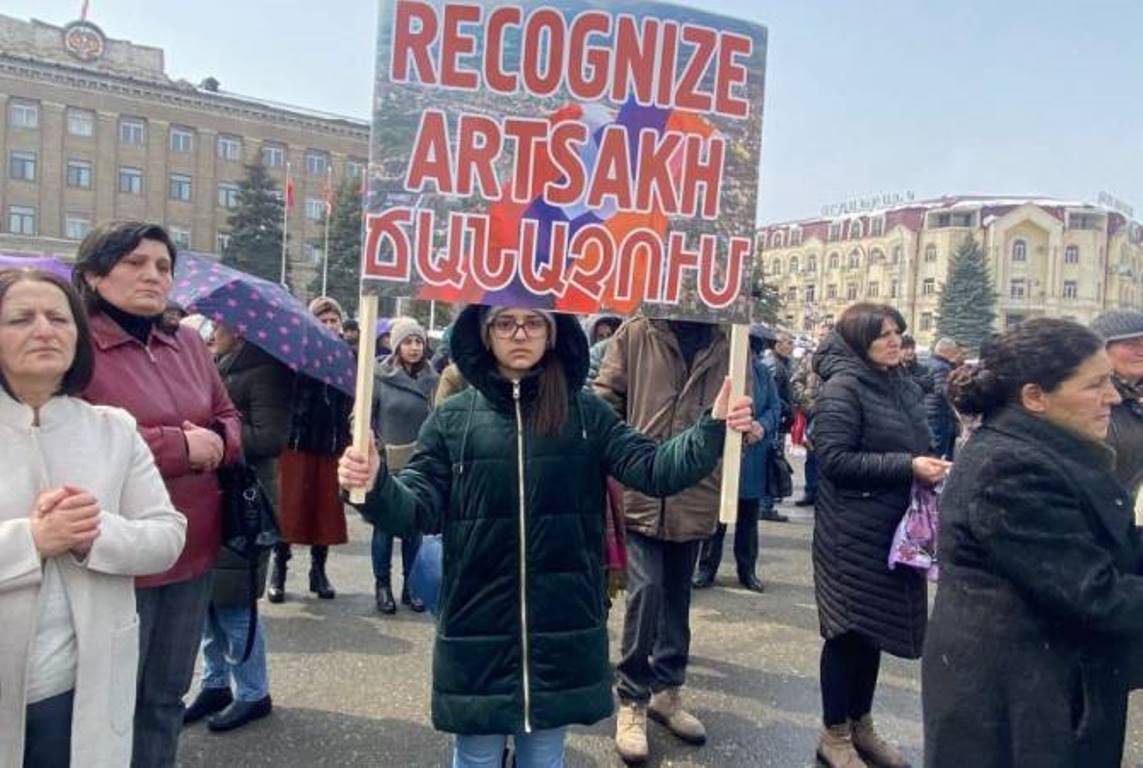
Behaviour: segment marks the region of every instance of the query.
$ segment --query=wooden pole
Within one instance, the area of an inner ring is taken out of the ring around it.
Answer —
[[[353,416],[353,444],[356,450],[368,456],[372,439],[371,418],[374,384],[375,352],[375,333],[378,311],[378,299],[376,295],[361,295],[359,303],[359,322],[361,330],[359,342],[357,375]],[[350,492],[350,501],[359,505],[364,502],[366,494],[363,490],[357,489]]]
[[[736,521],[737,513],[743,439],[741,434],[728,432],[724,445],[722,461],[722,476],[719,521],[730,525]],[[749,325],[732,325],[730,344],[730,358],[728,374],[731,378],[731,395],[732,399],[745,394],[749,351]]]

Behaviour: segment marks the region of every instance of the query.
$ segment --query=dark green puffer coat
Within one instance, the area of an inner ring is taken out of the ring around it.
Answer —
[[[422,427],[414,456],[397,476],[383,470],[362,511],[380,529],[394,534],[443,532],[443,579],[433,665],[432,721],[439,731],[462,734],[507,734],[596,722],[612,714],[612,700],[603,570],[605,481],[609,473],[626,485],[653,496],[670,496],[708,476],[720,457],[726,427],[705,413],[696,425],[660,446],[620,421],[604,400],[582,391],[589,355],[584,335],[573,317],[557,314],[556,356],[566,372],[571,400],[568,422],[560,436],[537,436],[521,428],[538,388],[533,372],[516,386],[500,376],[481,338],[478,306],[464,310],[453,327],[453,357],[472,387],[440,404]]]

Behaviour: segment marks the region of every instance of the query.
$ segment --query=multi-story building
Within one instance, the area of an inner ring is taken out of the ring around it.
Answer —
[[[332,169],[332,184],[362,176],[367,165],[369,130],[368,122],[226,93],[210,78],[199,86],[167,76],[162,49],[106,37],[98,26],[82,19],[62,27],[0,15],[0,146],[5,154],[0,196],[0,251],[73,257],[77,242],[94,223],[116,218],[140,218],[165,224],[180,247],[219,254],[227,241],[227,219],[236,203],[237,183],[245,176],[245,165],[261,160],[282,189],[289,164],[296,202],[288,217],[289,255],[298,287],[304,287],[320,262],[327,169]]]
[[[929,345],[934,339],[940,289],[947,277],[950,257],[968,235],[984,247],[997,296],[998,330],[1035,316],[1067,317],[1086,323],[1103,310],[1115,308],[1143,308],[1143,225],[1116,210],[1081,202],[1025,197],[952,196],[879,210],[763,226],[758,232],[759,255],[766,280],[777,286],[782,300],[784,325],[796,332],[810,331],[819,322],[837,317],[846,306],[860,300],[890,302],[901,311],[920,344]]]

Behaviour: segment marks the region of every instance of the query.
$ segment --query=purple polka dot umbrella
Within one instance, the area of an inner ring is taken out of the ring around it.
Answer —
[[[348,346],[309,312],[307,307],[280,285],[223,265],[206,256],[180,250],[171,298],[191,312],[200,314],[226,326],[242,338],[257,346],[295,371],[319,380],[352,396],[355,392],[356,371],[355,362]]]

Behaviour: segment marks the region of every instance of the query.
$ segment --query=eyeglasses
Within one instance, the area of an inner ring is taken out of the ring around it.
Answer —
[[[491,323],[492,332],[500,339],[505,340],[514,338],[519,330],[523,329],[525,337],[529,339],[535,339],[544,336],[547,330],[547,323],[544,318],[537,316],[529,316],[522,322],[517,322],[515,318],[507,315],[498,315]]]

